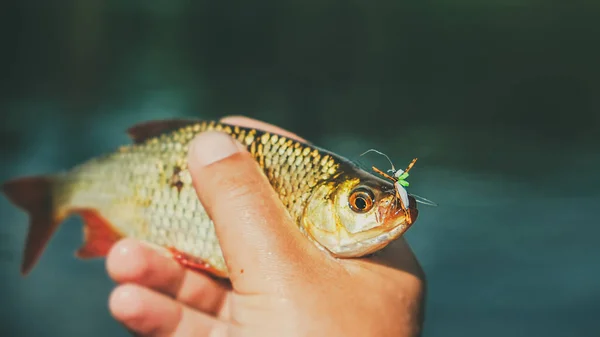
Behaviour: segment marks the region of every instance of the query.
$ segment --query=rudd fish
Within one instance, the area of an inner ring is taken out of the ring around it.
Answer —
[[[365,256],[381,249],[400,236],[415,222],[418,213],[415,199],[405,193],[401,197],[393,183],[365,171],[346,159],[320,148],[274,133],[211,121],[177,120],[144,122],[129,129],[134,144],[122,147],[114,153],[92,159],[66,172],[42,176],[18,178],[5,183],[2,188],[8,199],[28,213],[30,222],[21,271],[24,276],[31,270],[59,225],[70,215],[79,214],[84,220],[84,244],[75,254],[81,258],[103,257],[117,240],[124,237],[132,237],[170,251],[179,262],[193,269],[207,271],[219,277],[229,276],[212,222],[197,198],[187,166],[188,143],[199,133],[209,130],[225,132],[242,143],[260,166],[301,231],[314,243],[339,258],[352,258]]]

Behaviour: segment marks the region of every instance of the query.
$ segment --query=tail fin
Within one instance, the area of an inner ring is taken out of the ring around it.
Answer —
[[[43,252],[48,242],[62,220],[56,217],[52,194],[52,187],[53,183],[52,178],[43,176],[36,176],[34,177],[27,177],[11,180],[3,184],[2,189],[4,193],[10,201],[28,213],[30,219],[30,223],[21,270],[22,275],[28,274],[31,270]]]

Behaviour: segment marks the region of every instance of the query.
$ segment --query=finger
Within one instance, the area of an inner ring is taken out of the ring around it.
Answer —
[[[226,287],[208,276],[190,271],[182,266],[171,258],[134,239],[124,239],[117,243],[111,250],[108,255],[106,264],[109,275],[116,283],[135,283],[155,290],[176,299],[189,306],[210,314],[216,314],[220,310],[227,292]]]
[[[216,230],[229,271],[233,286],[237,291],[254,293],[272,290],[269,279],[288,274],[300,263],[300,257],[318,248],[305,239],[292,220],[264,174],[255,161],[239,144],[225,134],[213,132],[199,134],[190,146],[189,169],[199,198],[216,226]]]
[[[164,295],[134,284],[128,284],[117,287],[109,297],[109,306],[111,313],[115,319],[123,324],[131,331],[142,336],[155,337],[170,336],[168,337],[209,336],[221,335],[217,331],[224,336],[229,326],[224,322],[203,313],[195,311]]]
[[[276,133],[280,135],[306,143],[311,143],[303,138],[291,132],[276,126],[257,120],[242,116],[229,116],[221,119],[220,122],[233,125],[237,125],[242,127],[253,128],[269,132]]]

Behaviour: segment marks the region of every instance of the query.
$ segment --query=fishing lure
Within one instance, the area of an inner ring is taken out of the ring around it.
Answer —
[[[384,172],[373,165],[372,170],[394,183],[395,191],[397,196],[401,203],[401,208],[406,211],[408,203],[408,193],[405,188],[410,185],[407,179],[409,175],[409,172],[415,164],[418,158],[413,159],[406,169],[396,169],[390,158],[384,153],[374,149],[370,149],[361,154],[362,156],[370,152],[374,152],[387,158],[391,166],[391,168],[387,170],[388,173]],[[417,202],[431,206],[437,206],[436,203],[425,198],[413,194],[409,194],[414,197]]]

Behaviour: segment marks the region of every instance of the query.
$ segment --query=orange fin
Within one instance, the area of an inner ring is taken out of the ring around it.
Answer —
[[[207,272],[216,276],[223,276],[223,273],[201,259],[197,258],[185,253],[183,253],[172,247],[167,247],[168,250],[173,254],[173,258],[179,263],[183,266],[192,270],[200,272]]]
[[[159,136],[164,133],[171,131],[193,124],[200,122],[200,120],[186,119],[171,119],[169,120],[159,120],[144,122],[133,126],[128,129],[127,132],[134,142],[136,144],[142,143],[151,138]]]
[[[84,245],[76,252],[76,256],[83,259],[88,259],[101,257],[105,257],[112,246],[124,236],[117,232],[111,224],[96,211],[92,209],[84,209],[82,210],[75,210],[74,213],[78,213],[83,219],[84,223]]]
[[[55,213],[52,197],[52,187],[53,183],[51,177],[39,176],[14,179],[4,183],[2,187],[3,192],[12,203],[27,212],[29,216],[29,228],[26,241],[24,255],[21,268],[22,275],[28,274],[42,254],[50,239],[63,219],[58,217]]]

